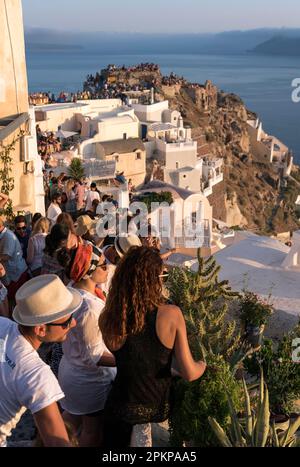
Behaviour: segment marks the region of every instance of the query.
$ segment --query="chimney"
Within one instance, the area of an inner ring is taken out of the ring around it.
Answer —
[[[151,98],[150,103],[151,105],[154,104],[154,89],[152,86],[151,91]]]

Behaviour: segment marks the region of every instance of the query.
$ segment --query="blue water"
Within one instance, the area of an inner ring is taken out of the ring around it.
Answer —
[[[83,81],[88,73],[95,73],[110,63],[118,65],[130,65],[142,62],[154,62],[160,65],[163,74],[168,74],[172,71],[194,82],[204,83],[206,79],[211,79],[220,89],[238,94],[244,101],[248,108],[256,112],[263,121],[265,131],[278,137],[294,151],[296,160],[300,165],[300,103],[296,104],[292,102],[291,96],[293,89],[291,84],[294,79],[300,77],[300,57],[274,57],[247,55],[136,55],[99,55],[81,50],[77,52],[27,52],[27,61],[29,85],[30,92],[39,91],[47,91],[58,93],[63,90],[71,92],[81,90]]]

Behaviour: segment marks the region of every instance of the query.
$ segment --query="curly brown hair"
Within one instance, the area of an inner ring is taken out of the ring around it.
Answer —
[[[137,334],[143,330],[147,313],[151,312],[163,302],[162,287],[162,282],[159,277],[162,272],[163,267],[163,263],[158,250],[146,247],[132,247],[129,251],[119,263],[113,277],[106,303],[104,310],[99,319],[99,326],[105,341],[108,347],[117,345],[123,341],[128,336]]]

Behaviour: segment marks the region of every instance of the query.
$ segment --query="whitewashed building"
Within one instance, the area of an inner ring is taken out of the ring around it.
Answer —
[[[286,177],[290,175],[293,167],[293,157],[288,147],[277,138],[271,135],[268,135],[263,129],[262,123],[259,119],[247,121],[248,131],[250,139],[250,145],[253,155],[270,163],[275,167],[281,176]]]
[[[195,193],[157,180],[155,180],[143,186],[142,190],[138,192],[138,196],[150,193],[158,193],[167,192],[171,193],[174,204],[174,209],[170,211],[168,207],[155,210],[150,216],[151,222],[161,234],[161,238],[163,245],[171,248],[176,247],[186,252],[190,251],[190,254],[195,255],[198,247],[201,247],[204,253],[210,254],[212,238],[212,225],[213,221],[212,214],[212,208],[207,198],[200,192]],[[196,231],[198,225],[199,231]],[[166,214],[167,218],[163,219]]]

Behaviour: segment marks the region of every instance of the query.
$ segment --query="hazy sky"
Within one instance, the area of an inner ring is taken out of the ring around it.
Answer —
[[[250,29],[264,27],[300,27],[300,0],[286,0],[282,1],[266,0],[152,0],[145,1],[134,0],[22,0],[24,17],[25,27],[40,27],[52,29],[91,31],[168,32],[212,32],[236,29]]]

